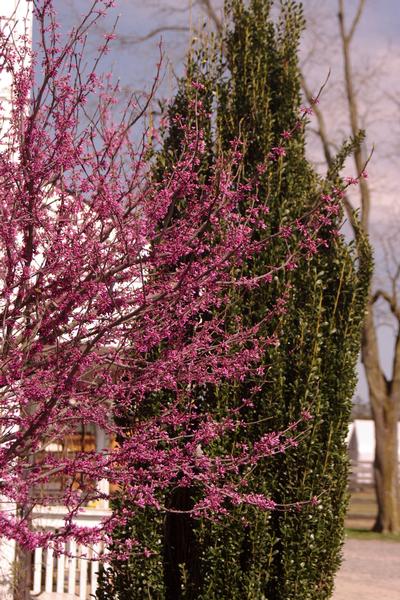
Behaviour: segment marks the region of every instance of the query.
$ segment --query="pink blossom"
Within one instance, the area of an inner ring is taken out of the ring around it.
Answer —
[[[43,45],[34,56],[23,38],[11,46],[0,37],[1,57],[14,82],[12,113],[9,130],[0,134],[0,304],[2,353],[0,360],[0,474],[2,503],[17,504],[32,512],[40,506],[63,505],[67,516],[58,531],[37,531],[33,521],[11,511],[0,512],[1,534],[29,549],[50,545],[59,553],[63,542],[73,539],[85,545],[109,540],[115,528],[124,526],[131,515],[149,507],[166,512],[160,499],[171,486],[196,487],[200,496],[192,514],[211,516],[229,515],[231,505],[247,503],[261,510],[275,510],[275,501],[249,490],[244,472],[277,453],[289,451],[300,439],[306,412],[283,432],[265,432],[252,444],[231,443],[229,453],[214,451],[224,437],[235,441],[237,432],[248,427],[241,409],[252,404],[252,397],[221,415],[212,413],[193,388],[254,379],[254,394],[266,373],[260,363],[268,347],[280,345],[270,324],[287,310],[287,294],[279,297],[256,324],[249,326],[243,317],[226,324],[225,310],[237,289],[270,285],[277,273],[296,268],[328,243],[320,229],[329,228],[343,190],[334,190],[310,213],[270,235],[269,207],[259,190],[261,175],[277,168],[275,161],[286,156],[284,144],[271,148],[253,180],[242,183],[236,176],[244,153],[241,140],[232,140],[228,150],[217,157],[206,182],[198,171],[208,147],[203,131],[178,114],[173,122],[182,140],[182,150],[171,169],[156,181],[148,145],[138,142],[131,130],[131,120],[143,110],[134,98],[118,110],[119,89],[109,76],[81,72],[84,42],[78,28],[62,43],[51,2],[37,3],[35,13]],[[129,509],[110,515],[96,528],[79,528],[74,519],[88,503],[109,500],[114,495],[100,490],[96,482],[104,478],[129,500]],[[286,254],[257,277],[244,276],[246,261],[255,258],[278,239]],[[67,451],[66,440],[97,427],[113,442],[101,451],[88,447]],[[86,102],[98,98],[98,119],[87,122]],[[115,550],[115,557],[125,557],[139,541],[134,540]],[[95,23],[111,2],[94,3],[92,16]],[[301,129],[301,115],[290,132],[282,132],[282,140],[288,140]],[[196,114],[207,116],[200,102],[193,101]],[[204,90],[203,83],[192,82],[193,89]],[[55,496],[48,489],[61,481]]]

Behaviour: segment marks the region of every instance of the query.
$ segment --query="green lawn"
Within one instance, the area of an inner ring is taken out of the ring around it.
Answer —
[[[355,539],[366,540],[376,540],[391,541],[400,542],[400,534],[383,534],[363,529],[345,528],[346,537]]]
[[[374,490],[371,488],[358,492],[354,492],[351,496],[350,502],[345,524],[346,530],[346,535],[351,538],[364,539],[372,539],[394,541],[400,542],[400,534],[382,534],[371,531],[373,526],[377,509]]]

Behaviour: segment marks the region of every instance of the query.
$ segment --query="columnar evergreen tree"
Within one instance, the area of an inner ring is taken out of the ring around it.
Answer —
[[[243,398],[252,399],[241,411],[249,425],[234,440],[244,444],[270,431],[283,430],[301,414],[312,414],[307,431],[295,448],[239,475],[247,477],[249,491],[264,493],[283,507],[266,513],[247,506],[236,506],[228,522],[195,520],[187,514],[174,514],[164,519],[149,513],[147,521],[131,521],[132,532],[123,531],[121,536],[145,531],[153,554],[148,560],[135,558],[114,566],[100,593],[100,598],[176,600],[322,600],[330,597],[343,537],[348,462],[345,441],[355,380],[355,367],[370,271],[369,248],[361,236],[357,241],[363,259],[356,264],[352,247],[339,232],[333,240],[326,233],[326,248],[299,266],[292,255],[293,241],[282,239],[281,233],[302,235],[302,219],[322,200],[330,207],[330,189],[339,184],[339,172],[346,156],[352,151],[357,139],[346,145],[323,182],[306,159],[304,132],[299,130],[298,112],[308,112],[301,107],[298,61],[299,38],[304,24],[300,5],[290,0],[282,2],[278,19],[272,19],[273,2],[266,0],[227,0],[226,5],[227,27],[218,59],[203,48],[190,60],[187,79],[183,81],[169,116],[191,113],[195,96],[212,115],[205,129],[214,142],[215,153],[230,147],[234,139],[240,138],[242,159],[236,176],[264,201],[269,214],[260,236],[280,234],[280,241],[270,245],[268,251],[244,264],[242,276],[251,278],[252,286],[235,291],[224,319],[233,324],[236,314],[244,317],[248,324],[259,322],[261,314],[279,299],[283,307],[268,325],[279,335],[279,345],[272,345],[265,351],[264,364],[257,377],[248,378],[239,385],[210,386],[198,390],[199,401],[225,413],[226,407],[240,407]],[[159,159],[159,169],[167,169],[180,149],[180,143],[173,122]],[[184,512],[192,507],[195,489],[176,489],[167,498],[170,507]],[[284,258],[287,266],[274,275],[273,285],[265,285],[263,275],[269,266]],[[209,154],[201,167],[205,179],[214,157]],[[318,497],[319,504],[300,505],[303,500]],[[343,215],[331,214],[339,229]],[[284,508],[298,501],[298,507]],[[259,285],[253,285],[259,275]]]
[[[265,509],[272,505],[267,496],[249,494],[237,474],[290,445],[304,418],[298,419],[276,444],[277,436],[256,439],[248,446],[217,446],[216,439],[234,439],[236,430],[245,425],[239,410],[225,401],[225,412],[210,399],[201,403],[199,393],[228,380],[238,382],[257,370],[272,331],[263,324],[281,309],[279,304],[264,313],[261,323],[247,327],[239,317],[232,323],[219,311],[236,299],[232,292],[250,284],[240,267],[276,240],[270,235],[260,241],[256,235],[264,220],[264,203],[253,204],[254,190],[237,175],[243,158],[235,144],[212,161],[210,148],[211,122],[202,102],[191,99],[185,119],[178,113],[173,121],[181,147],[171,166],[160,164],[156,178],[147,159],[147,144],[138,144],[132,130],[145,110],[133,98],[112,116],[117,90],[107,77],[96,76],[95,69],[110,40],[109,35],[92,66],[84,64],[86,34],[112,3],[107,0],[96,0],[69,35],[61,38],[51,0],[35,1],[33,11],[39,33],[36,51],[32,52],[28,36],[10,19],[0,19],[0,54],[10,87],[9,99],[0,110],[0,317],[0,537],[18,545],[18,557],[41,546],[63,554],[71,541],[86,545],[105,541],[131,517],[145,515],[150,506],[161,513],[187,510],[203,516],[222,515],[227,505],[245,503]],[[301,240],[289,237],[299,261],[321,248],[320,231],[329,215],[323,204],[306,218]],[[104,519],[94,528],[80,527],[74,518],[87,503],[113,499],[115,488],[125,495],[125,511]],[[118,442],[103,450],[60,451],[67,439],[88,427],[100,429]],[[56,503],[65,507],[63,523],[55,530],[40,530],[37,519],[43,508]],[[111,558],[129,555],[133,547],[145,555],[146,533],[115,548]],[[93,120],[87,120],[86,101],[95,94],[99,100]],[[277,273],[286,266],[282,256],[271,270]],[[97,483],[105,478],[111,483],[109,493]],[[193,80],[191,89],[203,91],[203,85]],[[175,535],[176,526],[169,520],[166,528]],[[169,562],[186,562],[174,554]],[[189,490],[187,499],[175,491]],[[277,236],[287,242],[284,230]],[[210,123],[199,129],[199,120]],[[21,583],[21,594],[30,589]],[[269,279],[271,266],[262,276]]]

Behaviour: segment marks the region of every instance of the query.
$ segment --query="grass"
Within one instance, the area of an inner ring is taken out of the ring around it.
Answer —
[[[391,541],[400,542],[400,534],[385,534],[379,533],[364,529],[346,528],[345,531],[346,535],[348,538],[364,540],[370,540]]]
[[[377,510],[374,488],[366,488],[364,491],[353,492],[351,496],[345,524],[347,537],[355,539],[372,540],[393,541],[400,542],[400,534],[383,534],[371,531],[374,523]]]

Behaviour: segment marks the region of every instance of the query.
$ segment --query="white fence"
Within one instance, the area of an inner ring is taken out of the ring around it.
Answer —
[[[375,485],[374,478],[374,469],[372,461],[364,460],[351,460],[350,472],[349,477],[349,486],[351,491],[355,491],[358,489]],[[398,466],[399,472],[399,478],[400,476],[400,461]]]
[[[88,600],[96,593],[99,568],[100,563],[96,559],[102,555],[105,549],[102,544],[97,544],[90,548],[82,545],[78,545],[72,540],[65,549],[66,553],[56,557],[52,549],[37,548],[34,553],[31,596],[44,600]],[[48,529],[56,529],[62,526],[63,522],[64,509],[61,505],[36,511],[33,516],[37,527]],[[85,527],[93,527],[99,524],[101,519],[110,515],[108,510],[87,508],[73,520],[78,524]]]
[[[373,463],[369,461],[361,461],[351,460],[350,472],[349,479],[349,486],[352,491],[356,490],[363,487],[369,486],[373,486],[374,482]]]
[[[66,556],[62,554],[56,558],[52,549],[43,550],[36,547],[34,559],[32,595],[42,598],[72,599],[86,600],[96,593],[97,587],[97,578],[99,570],[99,562],[94,559],[101,554],[101,548],[98,546],[92,549],[82,546],[78,546],[73,541],[68,549],[72,557]]]
[[[43,550],[37,547],[34,556],[33,583],[32,596],[37,596],[42,599],[47,598],[53,598],[59,600],[69,598],[73,599],[86,600],[95,594],[97,587],[97,582],[99,567],[99,562],[94,559],[101,554],[101,548],[98,546],[92,549],[82,546],[77,547],[76,543],[72,542],[68,550],[72,557],[62,555],[55,557],[52,549]]]

